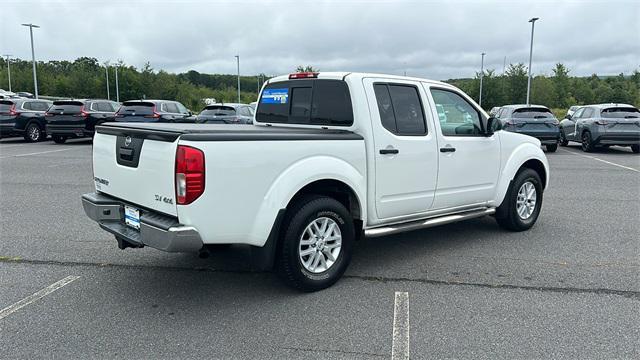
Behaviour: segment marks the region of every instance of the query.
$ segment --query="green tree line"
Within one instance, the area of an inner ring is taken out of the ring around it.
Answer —
[[[599,76],[595,74],[588,77],[573,77],[569,75],[570,71],[565,65],[559,63],[553,68],[551,76],[537,75],[532,78],[530,98],[530,103],[542,105],[555,109],[566,109],[570,106],[599,103],[626,103],[640,106],[640,72],[638,68],[629,75],[620,74],[616,76]],[[524,104],[526,101],[528,70],[523,63],[509,65],[503,74],[497,75],[494,69],[485,70],[483,76],[483,86],[482,107],[486,109],[509,104]],[[460,88],[477,101],[479,97],[480,87],[480,74],[479,71],[473,79],[452,79],[447,82]]]
[[[156,71],[147,63],[141,69],[120,62],[108,66],[110,95],[111,99],[115,99],[115,66],[118,66],[120,101],[145,98],[178,100],[194,111],[199,111],[204,105],[201,100],[205,98],[214,98],[218,101],[237,102],[237,75],[206,74],[191,70],[185,73],[173,74],[162,70]],[[531,94],[531,103],[540,104],[556,109],[565,109],[570,106],[594,103],[619,102],[640,105],[640,71],[636,69],[629,75],[606,76],[572,77],[568,68],[559,62],[554,68],[551,76],[537,75],[532,79]],[[107,98],[105,65],[90,57],[82,57],[72,61],[41,61],[37,63],[39,94],[44,95],[71,98]],[[483,76],[483,108],[490,109],[495,106],[524,103],[526,99],[527,67],[521,63],[509,65],[504,74],[497,75],[494,69],[485,70]],[[31,61],[12,58],[11,65],[12,90],[34,92]],[[241,101],[245,103],[256,101],[260,85],[270,77],[263,73],[252,76],[241,76]],[[480,72],[474,78],[446,80],[477,100],[479,96]],[[0,88],[8,89],[7,66],[5,59],[0,59]],[[318,71],[312,67],[299,66],[299,70]]]
[[[199,111],[204,105],[201,99],[214,97],[217,101],[237,102],[237,75],[220,75],[202,74],[194,71],[174,75],[163,70],[156,71],[147,63],[141,69],[122,63],[108,65],[110,99],[116,100],[115,73],[115,66],[118,66],[118,76],[120,100],[123,101],[142,98],[176,100],[195,111]],[[37,73],[39,94],[43,95],[68,98],[107,98],[106,67],[94,58],[82,57],[72,61],[37,61]],[[34,92],[31,60],[11,59],[10,65],[12,90],[16,92],[21,91]],[[241,101],[245,103],[256,101],[259,88],[268,77],[263,74],[253,76],[241,76]],[[8,90],[8,75],[6,59],[0,59],[0,88]]]

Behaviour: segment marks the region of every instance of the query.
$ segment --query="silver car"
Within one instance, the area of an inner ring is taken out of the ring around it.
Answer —
[[[565,147],[569,141],[581,142],[583,152],[592,152],[596,146],[607,147],[613,145],[630,146],[634,153],[640,153],[640,110],[631,104],[606,104],[588,105],[578,108],[573,115],[562,120],[560,124],[560,144]]]

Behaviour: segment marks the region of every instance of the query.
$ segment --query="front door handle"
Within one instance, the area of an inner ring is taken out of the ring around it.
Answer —
[[[391,148],[389,149],[381,149],[380,148],[379,153],[384,155],[389,154],[398,154],[400,150]]]
[[[440,152],[446,153],[447,152],[455,152],[456,150],[455,148],[451,147],[442,147],[444,148],[440,148]]]

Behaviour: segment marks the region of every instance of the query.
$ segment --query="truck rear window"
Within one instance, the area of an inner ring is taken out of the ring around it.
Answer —
[[[153,114],[154,108],[154,103],[148,102],[124,102],[122,106],[117,113],[121,115],[128,115],[132,114],[141,115],[149,115]]]
[[[305,79],[272,83],[266,86],[262,93],[257,107],[256,118],[257,122],[315,125],[348,126],[353,125],[353,116],[352,105],[348,88],[345,82],[340,80],[315,79],[311,80]]]
[[[543,108],[523,108],[514,110],[513,114],[513,118],[518,118],[539,119],[547,119],[554,118],[554,116],[549,109]]]
[[[604,118],[640,118],[640,112],[637,108],[629,107],[616,107],[614,108],[609,108],[601,110],[601,116]]]

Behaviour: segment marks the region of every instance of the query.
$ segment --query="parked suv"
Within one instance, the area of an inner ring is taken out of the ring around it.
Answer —
[[[6,99],[0,101],[0,137],[19,136],[23,136],[26,141],[31,142],[41,141],[46,139],[45,127],[46,128],[45,114],[51,105],[51,101],[30,99]]]
[[[535,137],[540,140],[548,152],[555,152],[558,146],[558,142],[560,138],[559,123],[549,108],[541,105],[506,105],[501,108],[497,115],[502,125],[503,130],[519,133]]]
[[[215,104],[206,106],[197,117],[196,122],[200,123],[223,124],[253,124],[254,109],[249,105],[233,103],[227,104]]]
[[[47,134],[51,135],[55,143],[64,143],[69,138],[90,137],[94,136],[95,126],[108,121],[114,121],[115,113],[120,104],[107,100],[61,100],[53,102],[53,106],[46,113],[47,124],[46,128]]]
[[[132,100],[124,102],[122,106],[116,114],[116,121],[121,122],[157,122],[161,123],[182,122],[195,122],[195,117],[184,105],[177,101],[159,100]]]
[[[569,116],[560,123],[561,133],[560,145],[566,146],[569,141],[581,142],[583,152],[592,152],[596,146],[607,147],[613,145],[630,146],[634,153],[640,153],[640,110],[632,105],[624,104],[600,104],[596,105],[587,105],[576,110],[573,116]]]

